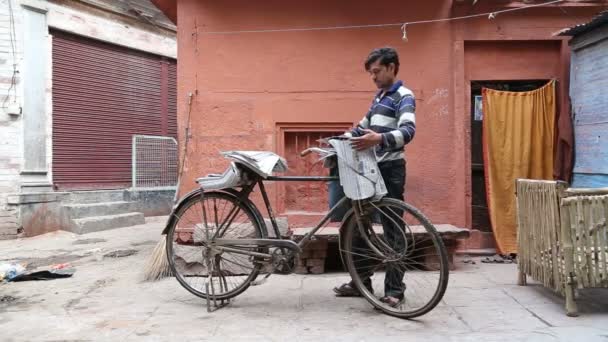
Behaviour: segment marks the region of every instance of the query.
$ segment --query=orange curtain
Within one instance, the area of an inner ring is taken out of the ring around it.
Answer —
[[[516,178],[539,179],[553,179],[553,149],[556,111],[555,92],[555,81],[550,81],[548,84],[537,90],[526,92],[512,92],[483,89],[483,141],[486,193],[491,223],[499,252],[503,254],[517,253],[517,239],[515,189]]]

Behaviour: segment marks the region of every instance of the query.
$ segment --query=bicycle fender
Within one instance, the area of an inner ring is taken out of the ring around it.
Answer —
[[[172,208],[172,209],[166,224],[161,234],[166,235],[168,231],[170,226],[174,223],[176,217],[174,214],[181,206],[184,202],[195,196],[200,196],[201,189],[196,189],[192,191],[191,191],[181,198],[179,200]]]
[[[166,235],[169,229],[174,223],[177,217],[175,214],[181,207],[184,203],[192,198],[200,195],[203,190],[199,188],[192,191],[183,196],[173,207],[171,213],[164,229],[161,234]],[[219,192],[224,193],[236,198],[238,193],[235,189],[224,189],[222,190],[216,190],[205,192],[208,193],[215,192],[215,193]],[[241,202],[255,213],[259,213],[250,200],[241,200]],[[264,235],[265,229],[265,222],[263,220],[260,223]]]

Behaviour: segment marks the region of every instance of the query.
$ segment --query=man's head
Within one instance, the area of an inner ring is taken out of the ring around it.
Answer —
[[[399,60],[398,55],[395,49],[390,47],[383,47],[371,51],[365,62],[365,70],[368,71],[374,82],[378,88],[387,90],[394,84],[399,68]]]

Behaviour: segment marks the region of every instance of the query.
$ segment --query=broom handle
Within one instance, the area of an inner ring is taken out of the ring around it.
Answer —
[[[176,189],[174,196],[173,205],[177,202],[177,200],[181,183],[186,157],[189,140],[190,134],[190,122],[192,105],[192,101],[193,93],[189,91],[188,96],[188,106],[187,125],[185,129],[185,141],[183,151],[183,156],[181,162],[180,169],[177,182]]]

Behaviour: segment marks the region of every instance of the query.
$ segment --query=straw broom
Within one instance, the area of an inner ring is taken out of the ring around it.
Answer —
[[[172,276],[171,268],[168,261],[168,257],[166,251],[166,244],[167,238],[165,234],[162,234],[161,238],[155,247],[143,270],[143,281],[156,281],[166,277]],[[190,117],[192,105],[192,95],[191,91],[188,95],[188,106],[187,125],[185,131],[185,139],[183,155],[181,162],[176,189],[174,197],[173,206],[177,201],[186,158],[189,139],[190,125]]]
[[[150,258],[144,267],[143,273],[144,271],[143,280],[146,281],[155,281],[172,275],[172,273],[168,262],[166,250],[166,237],[164,234],[159,241],[154,249]]]

